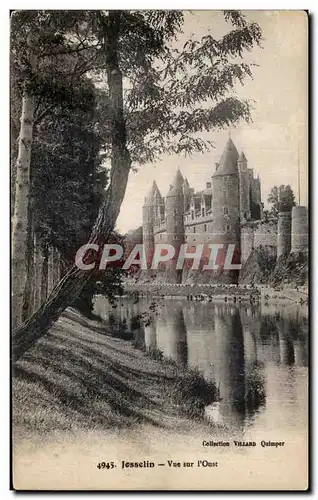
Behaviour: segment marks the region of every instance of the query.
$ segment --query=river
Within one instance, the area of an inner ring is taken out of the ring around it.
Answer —
[[[281,436],[287,429],[298,436],[307,432],[308,366],[308,319],[306,306],[285,306],[260,304],[256,305],[243,305],[217,304],[198,302],[191,302],[181,299],[162,299],[151,302],[147,299],[139,299],[131,297],[120,298],[117,307],[112,307],[104,297],[99,296],[95,300],[94,312],[111,325],[118,327],[122,325],[133,332],[135,340],[149,348],[160,349],[165,357],[173,359],[179,364],[198,369],[207,381],[215,381],[219,390],[220,401],[206,408],[206,418],[229,430],[232,435],[244,435],[247,430],[253,435],[263,434]],[[142,314],[141,324],[133,318]]]

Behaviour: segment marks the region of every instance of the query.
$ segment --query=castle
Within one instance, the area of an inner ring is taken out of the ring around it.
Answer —
[[[252,168],[248,168],[248,162],[244,152],[239,153],[231,138],[229,138],[219,162],[215,164],[215,172],[202,191],[196,192],[183,177],[179,168],[165,199],[161,195],[155,180],[143,206],[143,241],[147,262],[151,261],[156,243],[170,243],[177,250],[185,242],[190,247],[202,243],[206,245],[219,243],[224,245],[224,252],[230,243],[236,247],[235,260],[243,265],[246,263],[253,249],[260,247],[272,247],[278,258],[291,252],[301,252],[307,250],[307,208],[299,206],[293,208],[292,212],[281,212],[277,221],[263,219],[263,204],[261,198],[261,182],[259,176],[255,177]],[[172,259],[168,265],[166,277],[172,282],[180,283],[185,280],[183,270],[175,270],[175,263]],[[226,283],[236,283],[238,279],[238,272],[224,271],[216,280]]]

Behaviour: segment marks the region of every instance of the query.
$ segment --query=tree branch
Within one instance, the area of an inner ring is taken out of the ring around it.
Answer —
[[[97,49],[101,48],[97,43],[97,45],[87,46],[80,48],[83,42],[79,42],[81,43],[76,48],[64,50],[57,52],[49,52],[42,54],[37,57],[40,59],[45,57],[49,57],[63,55],[67,55],[73,53],[78,53],[86,50]]]
[[[34,121],[34,126],[38,125],[49,112],[55,107],[56,103],[55,102],[50,105],[39,115],[38,116]]]

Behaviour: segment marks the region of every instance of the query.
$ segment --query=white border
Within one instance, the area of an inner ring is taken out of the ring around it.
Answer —
[[[2,113],[0,140],[0,149],[2,160],[0,191],[1,215],[0,219],[2,240],[0,244],[2,269],[1,274],[0,300],[1,338],[1,354],[2,358],[0,363],[1,377],[1,430],[0,447],[1,451],[0,474],[0,492],[3,499],[12,498],[13,494],[9,489],[9,402],[10,398],[9,387],[9,362],[8,358],[9,346],[9,248],[10,242],[8,223],[10,219],[9,198],[9,72],[9,9],[66,9],[105,8],[105,1],[96,1],[89,5],[81,0],[74,1],[48,0],[28,2],[21,0],[17,0],[13,6],[8,2],[2,2],[0,9],[1,43],[1,66],[2,71],[1,82],[1,115]],[[114,2],[106,2],[107,8],[137,9],[147,9],[151,8],[162,9],[243,9],[308,9],[313,17],[318,11],[316,0],[308,0],[305,5],[300,1],[261,0],[256,3],[251,0],[239,1],[210,2],[206,0],[199,0],[195,2],[187,0],[164,0],[148,2],[144,0],[137,0],[133,2],[125,0],[118,0]],[[318,224],[317,209],[314,202],[318,193],[318,182],[316,158],[314,147],[318,142],[317,127],[312,132],[311,180],[313,185],[311,204],[312,227],[314,234],[318,234],[317,228]],[[318,307],[318,270],[315,265],[312,270],[312,292],[315,292],[311,310],[313,317],[311,336],[312,344],[312,366],[316,357],[318,346],[317,341],[313,350],[313,343],[315,335],[318,330],[316,323]],[[312,79],[317,86],[317,37],[313,34],[314,21],[311,25],[312,35],[312,60],[314,69]],[[318,263],[318,246],[312,234],[312,260]],[[313,404],[312,422],[314,425],[317,413],[318,397],[314,397],[315,392],[312,388]],[[317,460],[312,467],[312,479],[314,490],[318,474]],[[317,114],[317,102],[314,98],[311,103],[313,125]],[[73,498],[93,497],[91,493],[84,494],[72,494]],[[118,498],[127,494],[117,495],[107,494],[107,498]],[[187,498],[197,498],[199,494],[194,493]],[[312,369],[312,383],[316,377]],[[45,494],[39,494],[36,498],[42,498]],[[272,499],[280,495],[270,494]],[[60,498],[67,497],[63,493]],[[213,493],[214,497],[221,494]],[[166,494],[168,498],[173,494]],[[222,498],[227,496],[222,493]],[[312,445],[315,439],[311,439]],[[315,433],[312,428],[313,437]]]

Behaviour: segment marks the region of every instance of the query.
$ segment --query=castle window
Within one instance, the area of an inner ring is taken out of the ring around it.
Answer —
[[[225,229],[226,232],[229,232],[230,230],[230,225],[228,224],[226,224]]]
[[[223,207],[223,212],[224,214],[228,214],[228,207]]]
[[[207,226],[208,225],[204,224],[204,229],[205,233],[207,230]]]
[[[205,210],[206,209],[202,208],[202,217],[206,216],[205,215]]]
[[[196,233],[196,227],[194,227],[193,230],[194,233]]]
[[[191,211],[191,219],[194,220],[194,211]]]

